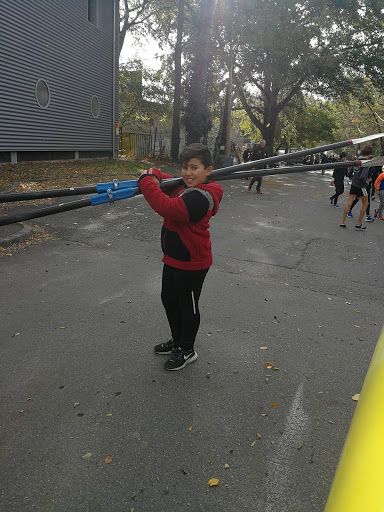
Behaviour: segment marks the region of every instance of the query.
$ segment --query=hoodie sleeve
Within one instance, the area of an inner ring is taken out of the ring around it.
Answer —
[[[376,190],[379,190],[380,184],[381,182],[384,178],[384,172],[380,174],[376,180],[374,184]]]
[[[185,203],[181,197],[171,198],[164,193],[153,180],[151,175],[143,175],[138,182],[139,187],[145,198],[154,211],[164,218],[168,218],[177,222],[189,222],[189,215]]]

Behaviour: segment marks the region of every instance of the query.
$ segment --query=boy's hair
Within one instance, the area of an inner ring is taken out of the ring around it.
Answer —
[[[195,158],[200,159],[205,168],[213,165],[213,160],[212,155],[208,147],[200,143],[194,143],[184,148],[181,154],[181,160],[182,164],[187,163],[190,159]]]
[[[361,150],[361,155],[365,156],[367,155],[371,155],[373,151],[373,146],[369,144],[365,145],[364,145]]]
[[[340,154],[340,158],[339,156],[340,160],[342,158],[346,158],[347,157],[347,153],[345,152],[341,152]]]

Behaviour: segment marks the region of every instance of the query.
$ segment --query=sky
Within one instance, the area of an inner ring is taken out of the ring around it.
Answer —
[[[127,61],[127,59],[132,58],[136,56],[142,60],[144,65],[153,69],[159,69],[161,66],[161,61],[153,56],[157,53],[161,53],[157,43],[153,39],[148,36],[146,42],[143,38],[141,46],[138,45],[134,40],[128,33],[126,36],[122,50],[120,56],[120,63],[123,63]]]

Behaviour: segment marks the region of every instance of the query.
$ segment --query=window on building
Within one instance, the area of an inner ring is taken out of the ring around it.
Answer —
[[[35,89],[35,94],[38,105],[42,108],[45,109],[49,106],[50,98],[50,91],[48,85],[44,80],[40,79],[39,79],[36,84]]]
[[[100,110],[100,106],[99,99],[96,97],[98,96],[93,96],[91,100],[91,110],[93,117],[97,118],[99,116]]]
[[[88,0],[88,21],[93,24],[93,25],[98,26],[98,0]]]

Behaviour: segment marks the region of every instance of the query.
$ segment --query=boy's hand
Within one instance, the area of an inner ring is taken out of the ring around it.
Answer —
[[[141,176],[146,175],[151,175],[154,182],[159,186],[159,180],[154,176],[153,176],[152,172],[152,168],[149,169],[144,171]]]
[[[334,181],[332,179],[331,184],[332,187],[334,185]]]

